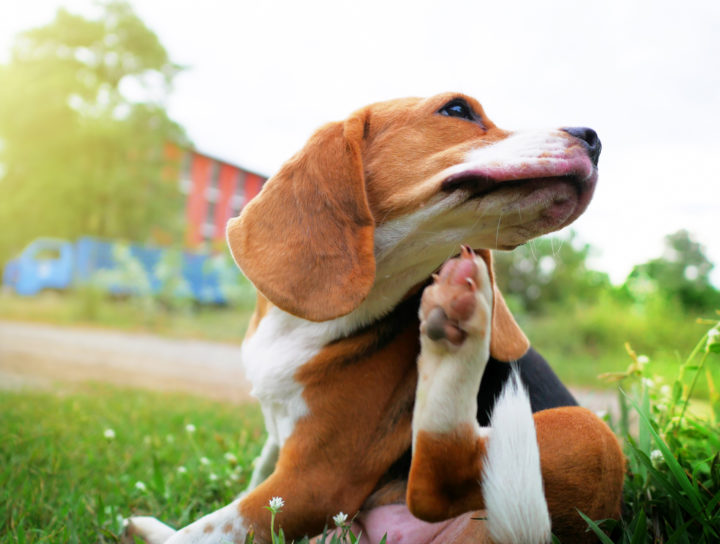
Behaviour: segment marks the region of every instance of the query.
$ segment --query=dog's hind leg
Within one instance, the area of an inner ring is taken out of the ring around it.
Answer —
[[[510,542],[542,543],[549,541],[551,528],[566,541],[580,542],[591,538],[577,509],[595,520],[618,516],[625,463],[617,441],[607,426],[588,410],[578,407],[555,408],[533,414],[527,394],[517,373],[513,372],[495,405],[489,428],[480,427],[476,421],[476,395],[489,354],[491,313],[493,292],[485,261],[465,249],[462,256],[446,263],[434,283],[425,290],[421,307],[421,354],[418,360],[419,375],[413,419],[413,453],[406,501],[413,515],[429,521],[438,521],[485,508],[486,524],[479,532],[486,532],[494,543]]]
[[[479,427],[476,421],[477,403],[476,396],[489,355],[493,292],[487,266],[468,249],[464,249],[462,257],[448,261],[441,270],[434,283],[424,290],[420,311],[421,351],[418,361],[418,382],[413,417],[413,449],[407,496],[408,507],[416,516],[427,521],[438,521],[456,516],[483,502],[478,482],[488,429]]]
[[[550,521],[544,497],[537,444],[529,401],[516,374],[511,387],[507,387],[496,405],[495,417],[503,419],[490,427],[501,427],[502,431],[480,427],[476,421],[477,407],[476,396],[489,355],[493,299],[493,290],[486,262],[464,247],[461,257],[445,264],[433,284],[424,291],[421,307],[421,352],[418,362],[418,383],[413,420],[413,455],[407,495],[408,506],[415,516],[431,521],[437,521],[498,503],[496,487],[479,485],[484,473],[494,484],[509,466],[525,487],[519,495],[513,495],[515,510],[520,513],[523,523],[515,528],[523,542],[545,542],[550,536]],[[488,523],[488,531],[493,535],[493,523]],[[507,427],[505,419],[511,419],[513,424]]]

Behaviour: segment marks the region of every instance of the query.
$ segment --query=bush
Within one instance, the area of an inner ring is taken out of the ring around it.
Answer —
[[[598,386],[596,376],[602,372],[620,372],[626,367],[627,356],[623,348],[624,343],[629,343],[640,353],[644,353],[653,360],[653,371],[669,380],[674,377],[682,360],[681,353],[689,353],[704,330],[704,326],[694,319],[698,314],[688,314],[674,301],[661,297],[634,304],[617,296],[615,292],[606,292],[593,303],[583,303],[568,307],[553,308],[542,315],[516,314],[518,321],[535,347],[551,364],[566,384]],[[707,394],[707,381],[700,381],[696,393]],[[720,366],[716,365],[710,372],[716,381],[720,378]]]
[[[717,428],[720,417],[720,395],[715,386],[709,366],[720,362],[720,322],[716,322],[680,366],[676,379],[669,385],[651,374],[652,366],[646,356],[638,356],[628,345],[628,351],[633,361],[624,373],[606,375],[611,379],[619,379],[630,392],[620,389],[621,414],[616,426],[625,438],[628,470],[624,491],[625,512],[619,522],[609,521],[599,524],[612,535],[613,540],[589,519],[590,526],[604,543],[684,542],[696,544],[720,542],[720,433]],[[706,405],[693,397],[698,384],[704,378],[707,383],[708,396]],[[632,415],[638,420],[634,425]]]

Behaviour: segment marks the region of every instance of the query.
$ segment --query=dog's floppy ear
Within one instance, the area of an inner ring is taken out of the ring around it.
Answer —
[[[349,313],[363,301],[373,285],[375,276],[374,243],[374,222],[367,200],[362,159],[364,113],[358,112],[344,122],[331,123],[321,128],[312,136],[303,149],[287,162],[265,185],[259,195],[246,206],[239,217],[229,220],[227,231],[228,242],[234,258],[244,273],[264,296],[281,309],[300,317],[314,321],[326,321]]]
[[[529,341],[515,320],[506,304],[502,295],[495,282],[491,251],[485,249],[477,251],[486,263],[493,287],[493,306],[490,349],[490,355],[498,360],[507,362],[517,360],[526,353],[530,345]]]

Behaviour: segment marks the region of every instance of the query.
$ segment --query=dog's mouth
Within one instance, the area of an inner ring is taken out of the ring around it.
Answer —
[[[487,168],[470,169],[450,175],[441,183],[441,191],[446,192],[467,191],[469,200],[482,199],[494,193],[506,193],[510,198],[512,206],[517,206],[521,212],[524,206],[531,206],[541,210],[549,230],[556,230],[568,225],[580,216],[588,206],[593,194],[597,180],[597,169],[593,167],[588,168],[586,164],[580,164],[577,168],[555,175],[546,169],[519,168],[515,171]]]

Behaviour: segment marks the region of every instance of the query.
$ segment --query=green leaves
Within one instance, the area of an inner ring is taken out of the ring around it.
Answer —
[[[714,266],[705,254],[705,248],[693,238],[689,232],[683,229],[666,236],[664,255],[634,267],[626,282],[626,286],[630,292],[646,291],[650,290],[654,296],[663,296],[678,300],[685,309],[714,309],[720,302],[720,294],[711,284],[710,273]]]
[[[36,237],[46,235],[74,238],[84,234],[145,241],[155,227],[172,235],[180,234],[180,196],[173,180],[167,179],[165,145],[187,143],[183,130],[166,115],[164,104],[174,75],[179,71],[154,33],[145,26],[125,1],[111,0],[100,4],[102,10],[97,19],[90,19],[61,10],[50,24],[25,32],[18,37],[9,64],[0,67],[0,164],[4,165],[0,173],[0,223],[15,225],[0,232],[0,264]]]

